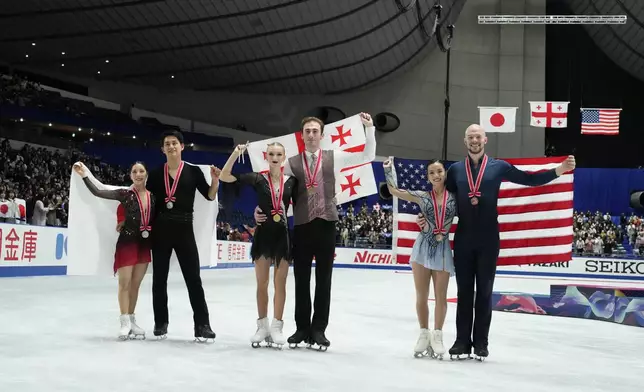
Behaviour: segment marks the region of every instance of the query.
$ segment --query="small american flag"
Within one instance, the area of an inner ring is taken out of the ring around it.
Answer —
[[[501,249],[496,265],[517,265],[569,261],[572,257],[573,229],[573,174],[568,172],[546,185],[535,187],[529,187],[504,181],[500,188],[498,204]],[[394,197],[393,204],[394,213],[393,232],[393,252],[398,264],[408,264],[414,242],[420,230],[415,222],[420,209],[418,205]],[[399,189],[430,191],[432,186],[427,180],[427,161],[396,158],[393,160]],[[504,160],[524,171],[535,172],[556,168],[566,157],[549,157],[547,158],[525,158]],[[459,217],[455,217],[449,235],[450,243],[453,247],[453,240]]]
[[[597,109],[581,108],[581,133],[591,135],[619,135],[619,118],[621,109]]]

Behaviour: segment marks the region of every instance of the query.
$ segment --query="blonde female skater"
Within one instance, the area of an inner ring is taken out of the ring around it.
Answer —
[[[437,160],[432,160],[428,163],[427,170],[428,179],[432,186],[432,191],[404,190],[398,189],[391,158],[383,163],[388,187],[391,194],[399,198],[419,205],[422,213],[427,219],[428,226],[420,232],[414,244],[410,260],[414,278],[416,294],[416,308],[419,325],[421,330],[414,352],[416,357],[421,357],[427,353],[435,358],[442,358],[445,352],[443,341],[442,331],[447,309],[447,290],[450,277],[455,273],[453,258],[449,242],[449,232],[453,219],[456,214],[456,203],[455,196],[447,191],[445,187],[446,171],[443,163]],[[435,307],[434,330],[430,331],[428,325],[429,317],[428,300],[430,283],[432,279],[434,283]]]
[[[285,149],[282,144],[276,142],[268,145],[266,152],[269,168],[269,173],[256,173],[232,174],[232,168],[235,161],[246,150],[246,145],[238,145],[231,155],[222,170],[220,180],[228,183],[239,181],[244,184],[252,186],[258,195],[258,203],[263,213],[271,217],[265,222],[258,226],[254,234],[251,250],[251,256],[254,263],[257,283],[257,289],[256,293],[258,317],[257,322],[257,332],[251,339],[252,346],[256,348],[263,341],[274,343],[280,348],[286,342],[283,333],[283,314],[286,296],[286,283],[289,267],[292,263],[292,241],[290,236],[286,214],[292,195],[297,190],[297,178],[284,175],[282,167],[286,157]],[[270,326],[268,319],[268,287],[271,264],[275,266],[274,283],[275,292],[274,301],[274,317]]]

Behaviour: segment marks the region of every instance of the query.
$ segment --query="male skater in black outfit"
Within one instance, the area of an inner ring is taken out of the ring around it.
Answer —
[[[147,188],[155,198],[157,210],[152,233],[153,279],[153,304],[155,320],[154,336],[166,336],[169,319],[167,301],[167,283],[171,254],[175,250],[189,294],[190,301],[194,314],[194,338],[214,339],[217,335],[211,330],[208,310],[200,276],[200,263],[197,245],[193,228],[193,218],[195,194],[197,190],[208,200],[216,200],[219,183],[219,169],[211,166],[211,178],[213,183],[209,186],[201,169],[197,166],[183,162],[181,156],[184,146],[182,133],[175,131],[168,131],[162,135],[162,150],[167,158],[167,164],[150,172],[147,183]]]
[[[485,154],[484,146],[487,142],[486,133],[481,126],[474,124],[466,129],[464,142],[468,152],[465,160],[456,162],[449,167],[446,178],[446,188],[456,196],[459,221],[454,238],[454,258],[457,286],[457,338],[449,352],[452,357],[470,356],[473,346],[476,359],[482,359],[488,356],[488,338],[492,315],[492,295],[498,257],[500,250],[500,235],[497,205],[500,186],[503,180],[527,186],[537,186],[544,185],[556,179],[563,174],[575,169],[575,159],[571,155],[557,167],[546,171],[530,173],[520,170],[506,161],[494,159]],[[419,216],[417,221],[422,228],[426,225],[425,217]],[[476,299],[474,290],[476,282]]]

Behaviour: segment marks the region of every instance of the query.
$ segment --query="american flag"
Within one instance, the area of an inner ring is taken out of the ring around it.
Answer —
[[[581,133],[591,135],[619,135],[619,118],[621,109],[597,109],[581,108],[581,113],[582,117],[581,124]]]
[[[573,228],[573,173],[566,173],[548,184],[537,187],[529,187],[508,182],[502,182],[499,194],[498,206],[501,247],[497,265],[518,265],[538,263],[547,263],[572,260]],[[420,230],[415,222],[420,209],[418,205],[394,197],[393,251],[398,264],[408,264],[414,242]],[[432,186],[427,180],[427,161],[397,158],[393,160],[399,189],[430,191]],[[504,159],[519,169],[528,172],[535,172],[556,168],[566,157],[548,157],[546,158],[532,158]],[[449,234],[450,244],[452,244],[459,217],[455,217]]]

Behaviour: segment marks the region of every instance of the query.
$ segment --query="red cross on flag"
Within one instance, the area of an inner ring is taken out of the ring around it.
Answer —
[[[320,148],[324,150],[341,150],[347,152],[362,153],[366,142],[365,129],[358,114],[339,121],[325,125],[321,142]],[[369,162],[361,165],[342,168],[340,175],[336,175],[336,192],[337,204],[342,204],[360,198],[378,193],[372,164]],[[278,142],[285,146],[287,159],[304,151],[305,146],[301,131],[274,138],[266,139],[250,143],[247,149],[253,171],[258,172],[268,171],[268,163],[265,156],[267,145],[273,142]],[[289,208],[289,217],[293,208]]]
[[[516,114],[517,107],[479,107],[480,120],[479,124],[486,132],[503,133],[510,133],[515,132]]]
[[[566,128],[567,126],[568,102],[530,101],[531,121],[530,125],[536,127],[561,128]]]

